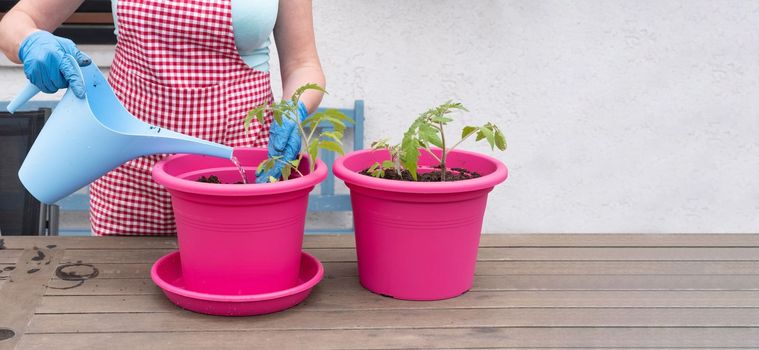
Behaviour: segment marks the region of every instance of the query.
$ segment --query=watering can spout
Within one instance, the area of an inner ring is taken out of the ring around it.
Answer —
[[[139,140],[136,140],[141,147],[136,148],[138,152],[135,156],[148,155],[162,153],[187,153],[205,155],[229,159],[231,159],[233,154],[233,148],[231,147],[193,137],[156,126],[148,126],[148,130],[139,136]]]

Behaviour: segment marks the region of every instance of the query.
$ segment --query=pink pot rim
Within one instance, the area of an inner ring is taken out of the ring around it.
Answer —
[[[324,267],[315,257],[306,252],[302,252],[302,259],[308,259],[310,263],[317,266],[317,271],[311,278],[293,287],[279,291],[259,294],[243,295],[230,295],[212,294],[192,291],[178,287],[160,278],[157,270],[159,265],[165,261],[180,253],[179,251],[174,251],[158,259],[153,265],[151,269],[151,277],[156,284],[165,291],[178,295],[190,298],[208,301],[225,302],[247,302],[264,301],[282,298],[298,294],[311,289],[322,279],[324,272]]]
[[[314,172],[299,178],[273,183],[260,184],[252,183],[243,185],[239,184],[215,184],[198,182],[181,178],[168,174],[165,169],[165,166],[173,161],[179,160],[186,157],[197,157],[197,155],[187,154],[175,154],[160,161],[153,167],[152,172],[153,180],[169,189],[182,191],[190,193],[223,196],[255,196],[268,195],[291,192],[312,187],[323,181],[327,175],[327,167],[325,163],[318,158]],[[254,151],[265,152],[269,152],[264,148],[240,147],[235,147],[233,153]]]
[[[350,169],[345,166],[345,161],[353,157],[361,156],[377,151],[368,149],[349,153],[336,159],[333,166],[334,175],[347,183],[373,189],[396,192],[411,193],[454,193],[474,191],[491,188],[506,180],[508,176],[508,169],[504,163],[497,159],[490,156],[475,152],[460,150],[455,150],[451,152],[467,156],[480,158],[488,161],[495,165],[495,171],[479,178],[453,182],[414,182],[383,179],[359,174],[360,169],[356,170]]]

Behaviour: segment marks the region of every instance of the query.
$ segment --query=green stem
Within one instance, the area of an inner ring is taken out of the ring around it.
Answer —
[[[295,167],[291,164],[280,159],[276,159],[274,160],[281,163],[285,166],[287,166],[291,168],[302,177],[306,176],[304,175],[300,172],[298,168]],[[300,156],[299,154],[299,158],[302,158],[301,154]],[[287,180],[286,178],[285,180]]]
[[[441,161],[441,159],[435,154],[432,151],[429,147],[425,145],[425,150],[427,150],[429,154],[435,158],[435,159],[439,164]]]
[[[460,144],[471,136],[471,135],[476,134],[476,131],[470,133],[460,140],[449,149],[448,150],[448,151],[452,151],[454,149]]]
[[[441,170],[442,170],[441,179],[444,183],[446,180],[446,159],[447,153],[445,145],[445,135],[443,131],[443,127],[442,123],[439,123],[439,127],[441,138],[442,149],[442,153],[440,161]]]
[[[310,140],[313,135],[313,134],[316,129],[316,127],[312,128],[311,133],[307,136],[305,131],[302,126],[299,122],[296,122],[298,129],[302,139],[302,144],[309,145]],[[316,159],[313,159],[309,161],[309,172],[312,173],[314,172],[316,161]],[[299,149],[299,155],[302,160],[302,155]],[[301,176],[303,176],[302,173]]]
[[[391,158],[392,162],[393,160],[394,168],[398,176],[402,178],[402,174],[401,167],[400,159],[397,153],[395,153],[391,150],[390,149]]]

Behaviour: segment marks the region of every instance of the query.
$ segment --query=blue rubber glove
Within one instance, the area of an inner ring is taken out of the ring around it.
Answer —
[[[65,57],[66,54],[73,56],[81,67],[91,64],[91,58],[77,49],[73,41],[65,38],[55,36],[48,32],[40,30],[29,34],[20,45],[18,56],[24,66],[24,72],[29,81],[45,93],[53,93],[62,88],[70,87],[76,96],[82,99],[85,95],[85,88],[83,82],[76,69]]]
[[[296,159],[301,149],[301,136],[294,120],[287,117],[283,116],[281,124],[273,121],[270,128],[268,151],[269,158],[277,156],[281,156],[280,161],[289,162]],[[260,172],[256,174],[256,183],[267,183],[270,176],[278,180],[282,175],[281,171],[284,164],[278,161],[272,168],[265,172]],[[298,104],[297,117],[301,122],[309,115],[305,105],[299,101]]]

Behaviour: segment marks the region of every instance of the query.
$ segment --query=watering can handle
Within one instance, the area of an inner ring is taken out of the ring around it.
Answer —
[[[28,83],[24,89],[7,105],[8,112],[13,113],[21,106],[23,105],[41,91],[38,87],[31,83]],[[78,67],[78,63],[74,57],[68,54],[63,58],[71,61],[74,65],[74,66]],[[81,74],[81,72],[78,73]]]
[[[7,105],[8,112],[13,113],[21,106],[27,102],[33,97],[40,92],[40,89],[32,83],[28,83],[26,87]]]

